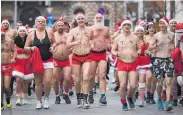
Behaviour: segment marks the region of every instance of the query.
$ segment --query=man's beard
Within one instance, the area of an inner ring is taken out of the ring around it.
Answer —
[[[60,33],[63,33],[65,31],[62,29],[58,29],[59,34]]]
[[[94,26],[98,29],[100,29],[104,28],[104,23],[102,22],[95,22]]]

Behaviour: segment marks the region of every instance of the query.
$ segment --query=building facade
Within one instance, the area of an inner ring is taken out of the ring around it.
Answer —
[[[66,21],[72,21],[75,16],[78,12],[83,12],[86,16],[88,20],[89,24],[93,24],[93,22],[94,16],[99,8],[103,8],[106,10],[105,13],[104,18],[105,16],[105,25],[111,28],[112,29],[114,25],[115,22],[121,20],[123,17],[124,19],[123,6],[123,1],[99,1],[101,2],[93,1],[95,2],[89,1],[71,1],[67,0],[69,1],[52,1],[49,3],[43,1],[39,2],[33,2],[35,1],[27,2],[29,1],[23,2],[24,1],[17,2],[17,20],[21,20],[24,24],[28,24],[33,27],[35,18],[40,15],[45,16],[49,15],[48,14],[47,8],[50,7],[52,7],[51,15],[52,14],[54,18],[54,20],[60,19],[58,18],[62,15],[66,15],[67,16]],[[14,2],[6,1],[2,1],[1,6],[2,4],[1,10],[2,8],[1,17],[3,19],[9,19],[10,22],[13,23],[15,11],[14,10]]]

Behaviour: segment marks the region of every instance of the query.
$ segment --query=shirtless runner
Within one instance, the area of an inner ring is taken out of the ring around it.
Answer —
[[[152,68],[154,68],[153,64],[154,60],[154,55],[156,50],[152,50],[150,51],[147,49],[145,53],[147,54],[145,55],[148,55],[150,59],[152,65],[147,72],[146,81],[147,94],[146,103],[148,103],[155,104],[154,95],[154,94],[156,87],[156,80],[153,73],[154,69]],[[156,30],[155,29],[155,24],[153,22],[149,22],[147,25],[147,30],[148,34],[146,36],[145,34],[144,41],[147,44],[151,44],[153,43],[155,39],[154,35]]]
[[[128,108],[126,100],[126,93],[128,81],[129,79],[130,87],[128,97],[129,108],[134,108],[134,103],[132,100],[132,96],[134,93],[136,87],[137,79],[137,74],[136,70],[137,66],[137,59],[138,53],[137,55],[138,47],[138,40],[137,36],[133,34],[130,30],[132,26],[132,22],[129,20],[124,20],[121,25],[122,29],[122,34],[120,34],[117,38],[116,37],[112,46],[112,54],[117,56],[118,58],[118,62],[117,66],[118,70],[118,74],[120,83],[120,91],[119,89],[121,100],[122,106],[122,110],[128,111]]]
[[[105,94],[106,92],[106,78],[107,62],[106,51],[107,45],[111,44],[110,43],[110,40],[109,31],[108,27],[104,26],[102,21],[104,17],[103,16],[103,15],[98,13],[98,14],[95,15],[94,21],[94,25],[92,26],[92,30],[93,36],[92,34],[93,40],[93,46],[91,50],[91,60],[92,58],[91,75],[90,87],[89,96],[89,103],[93,103],[94,102],[93,95],[93,89],[95,81],[94,80],[96,72],[96,68],[98,68],[99,82],[100,80],[99,84],[101,92],[100,100],[99,101],[100,103],[106,105],[107,103]]]
[[[83,99],[83,108],[89,108],[90,106],[88,103],[87,99],[88,97],[89,77],[90,73],[91,60],[90,56],[91,44],[90,39],[91,41],[91,33],[90,28],[85,25],[86,19],[86,18],[83,13],[78,13],[76,17],[76,21],[77,19],[78,26],[70,31],[69,34],[67,41],[67,46],[70,50],[70,48],[74,49],[72,51],[73,54],[72,59],[72,63],[73,71],[75,79],[75,87],[77,98],[77,107],[81,107],[82,106],[81,101],[81,81],[83,81],[82,85]],[[81,72],[82,70],[82,74]],[[84,79],[81,79],[82,78]]]
[[[6,32],[6,34],[5,32],[6,36],[10,37],[9,38],[14,40],[17,35],[17,34],[16,30],[11,28],[9,21],[6,19],[5,18],[2,22],[2,26],[5,28]],[[11,94],[12,96],[13,92],[13,84],[15,80],[15,78],[13,75],[11,78],[10,88],[11,86],[11,92],[12,90]]]
[[[3,20],[2,22],[2,26],[5,28],[6,32],[6,36],[7,36],[12,39],[14,39],[17,35],[17,34],[16,30],[15,30],[10,27],[10,24],[8,20]]]
[[[15,45],[12,39],[10,39],[8,35],[7,37],[5,34],[5,28],[1,27],[1,110],[4,110],[3,97],[5,91],[6,96],[6,100],[7,104],[6,106],[7,108],[11,108],[12,104],[10,99],[11,97],[11,90],[10,86],[12,70],[12,63],[15,63],[16,53],[15,49]],[[13,56],[12,54],[13,51]]]
[[[163,110],[164,110],[164,108],[161,97],[162,88],[164,79],[165,79],[166,87],[166,98],[165,107],[166,111],[170,111],[173,109],[172,105],[170,101],[171,91],[171,84],[172,78],[174,74],[174,68],[173,61],[171,58],[171,51],[173,50],[174,46],[174,33],[171,32],[167,30],[168,23],[168,19],[167,18],[163,18],[159,20],[160,33],[159,31],[156,35],[155,33],[155,40],[153,45],[149,47],[152,47],[152,49],[154,44],[154,48],[156,48],[155,59],[153,64],[154,66],[154,72],[156,79],[157,77],[158,82],[157,89],[158,97],[158,101],[157,103],[158,109]]]
[[[114,68],[114,77],[116,85],[114,89],[115,93],[116,92],[118,91],[120,86],[119,81],[118,73],[117,66],[117,57],[115,56],[113,56],[114,60],[115,60],[113,64]],[[117,30],[111,37],[111,41],[113,45],[113,43],[115,38],[119,36],[121,33],[122,28],[121,27],[121,23],[123,22],[118,22],[117,24],[119,25],[116,25],[117,27],[116,26]]]
[[[55,91],[56,97],[55,104],[60,104],[61,98],[60,100],[59,89],[59,83],[61,70],[62,70],[63,76],[61,77],[64,77],[64,89],[63,98],[67,104],[70,104],[71,102],[68,95],[70,83],[71,70],[69,58],[70,51],[68,50],[66,46],[66,42],[68,35],[65,31],[64,33],[64,22],[63,22],[59,20],[56,24],[56,30],[57,30],[54,34],[56,42],[53,46],[54,48],[53,54],[54,62],[54,66],[55,66],[53,70],[53,86]]]

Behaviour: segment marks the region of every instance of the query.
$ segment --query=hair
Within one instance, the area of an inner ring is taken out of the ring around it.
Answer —
[[[21,21],[16,22],[18,23],[22,23],[23,25],[23,22]]]
[[[68,22],[64,22],[64,25],[67,25],[70,29],[70,26]]]
[[[23,42],[20,36],[19,35],[15,37],[14,42],[19,48],[24,48],[27,38],[27,33],[24,38],[25,40]]]

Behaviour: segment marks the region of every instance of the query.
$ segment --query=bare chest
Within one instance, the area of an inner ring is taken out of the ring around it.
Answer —
[[[89,41],[90,37],[89,32],[84,31],[82,32],[74,32],[74,41],[78,41],[77,40],[85,42],[85,41]]]
[[[7,41],[5,41],[5,42],[1,44],[1,51],[4,52],[9,51],[11,48],[11,44]]]
[[[105,29],[94,29],[93,34],[94,38],[103,37],[103,38],[107,37],[108,33]]]
[[[154,37],[146,36],[145,40],[144,38],[145,42],[145,43],[149,43],[150,44],[154,42]]]
[[[121,50],[122,47],[122,49],[127,48],[136,48],[137,46],[137,41],[130,39],[126,38],[128,39],[124,38],[120,38],[122,39],[118,39],[118,46]]]
[[[61,42],[62,40],[62,43],[66,43],[67,37],[66,35],[61,35],[63,36],[59,35],[55,35],[55,38],[56,42]]]
[[[6,36],[7,36],[12,39],[14,39],[15,35],[16,34],[12,31],[8,31],[10,32],[6,32]]]
[[[159,42],[162,46],[171,44],[172,40],[172,37],[169,35],[159,35],[157,38],[157,42]]]

